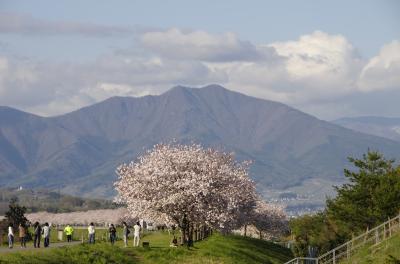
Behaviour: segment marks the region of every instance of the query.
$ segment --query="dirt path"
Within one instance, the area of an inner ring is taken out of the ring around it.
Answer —
[[[12,249],[10,249],[7,247],[0,247],[0,254],[3,253],[10,253],[22,251],[31,251],[35,250],[40,251],[48,249],[44,247],[41,243],[41,247],[38,249],[36,249],[32,246],[34,245],[29,245],[25,248],[21,248],[19,244],[20,243],[16,243]],[[51,243],[49,247],[47,248],[56,248],[60,247],[67,246],[77,245],[81,243],[81,241],[74,241],[69,243],[65,242]]]

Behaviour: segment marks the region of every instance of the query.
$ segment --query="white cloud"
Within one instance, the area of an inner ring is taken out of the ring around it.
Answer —
[[[203,85],[209,83],[223,83],[226,76],[220,72],[211,70],[200,62],[192,61],[176,61],[154,57],[147,58],[143,57],[123,57],[115,55],[102,57],[94,62],[85,64],[57,63],[41,63],[22,60],[15,58],[0,57],[0,105],[7,105],[34,112],[41,115],[54,115],[64,113],[92,103],[100,101],[112,96],[142,96],[148,94],[158,94],[173,86],[180,84],[189,85]]]
[[[262,45],[262,47],[268,47],[275,50],[279,57],[272,60],[265,60],[246,63],[232,63],[228,65],[213,65],[213,67],[223,67],[229,74],[229,81],[228,85],[234,87],[235,89],[245,91],[250,85],[254,94],[266,98],[272,99],[298,106],[306,104],[315,103],[334,99],[357,91],[356,80],[364,62],[358,55],[354,48],[343,36],[337,35],[329,35],[323,32],[317,31],[309,35],[301,36],[298,41],[279,42],[266,45]]]
[[[172,28],[164,31],[149,31],[141,35],[140,40],[144,47],[164,57],[189,60],[187,59],[207,61],[237,61],[256,60],[264,57],[263,53],[259,52],[254,45],[247,41],[242,41],[233,33],[229,32],[222,34],[214,35],[204,31],[189,31],[185,32],[176,28]]]
[[[346,75],[358,61],[357,55],[352,45],[348,42],[346,38],[340,35],[330,35],[320,31],[316,31],[309,35],[304,35],[300,37],[298,41],[278,42],[270,44],[269,46],[275,48],[278,54],[287,58],[287,69],[291,76],[296,79],[306,78],[322,74]]]
[[[17,104],[17,102],[21,102],[21,104],[38,103],[46,99],[49,91],[43,91],[45,87],[44,86],[39,94],[34,85],[39,82],[41,78],[39,73],[33,63],[27,60],[23,60],[19,62],[9,59],[3,56],[4,57],[0,57],[0,104]]]
[[[81,91],[81,93],[85,94],[91,98],[96,101],[101,101],[113,96],[128,96],[139,97],[151,94],[155,94],[153,93],[157,91],[152,91],[143,89],[144,87],[139,88],[135,88],[134,86],[127,84],[121,83],[117,83],[101,82],[93,86],[88,88]]]
[[[199,86],[211,83],[219,83],[231,89],[250,95],[286,103],[323,118],[333,119],[348,113],[352,115],[372,114],[367,112],[369,108],[364,106],[375,101],[377,91],[385,91],[387,96],[400,87],[400,45],[398,40],[383,46],[379,54],[369,60],[361,58],[348,40],[343,35],[332,35],[319,31],[306,35],[300,36],[298,40],[257,45],[238,39],[233,33],[212,34],[202,31],[184,31],[174,28],[164,31],[145,31],[140,39],[140,52],[135,48],[100,57],[95,61],[82,64],[74,63],[46,63],[4,56],[0,57],[0,105],[8,105],[46,115],[60,114],[114,96],[140,96],[150,94],[159,94],[176,85]],[[386,113],[394,109],[386,106]],[[374,115],[380,112],[374,108]]]
[[[383,46],[378,55],[370,59],[363,69],[360,76],[359,83],[360,90],[367,92],[378,90],[395,89],[400,89],[400,41],[394,41],[390,43]]]

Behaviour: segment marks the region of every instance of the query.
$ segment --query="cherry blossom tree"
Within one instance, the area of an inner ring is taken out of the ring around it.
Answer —
[[[126,204],[133,217],[138,217],[146,219],[165,219],[166,223],[175,224],[179,227],[186,238],[190,239],[190,230],[199,225],[208,226],[219,230],[228,231],[241,225],[240,218],[244,212],[251,210],[255,207],[256,197],[255,186],[248,176],[248,170],[249,162],[237,163],[232,153],[225,153],[210,148],[206,149],[197,144],[187,145],[172,144],[160,144],[148,151],[135,162],[123,164],[117,168],[118,179],[115,185],[118,195],[117,201]]]
[[[99,225],[105,225],[110,223],[117,224],[121,224],[122,221],[131,222],[136,219],[131,219],[130,216],[125,208],[119,208],[117,209],[106,209],[83,211],[78,212],[62,213],[55,213],[41,212],[31,213],[26,215],[27,219],[32,223],[36,222],[43,223],[48,222],[57,225],[64,225],[68,224],[73,225],[87,225],[92,222]]]
[[[275,204],[268,203],[260,199],[257,201],[256,206],[253,212],[251,221],[254,226],[258,229],[259,233],[259,238],[262,239],[262,234],[264,233],[265,238],[272,239],[270,238],[277,237],[287,231],[288,231],[288,222],[284,211],[282,206]]]

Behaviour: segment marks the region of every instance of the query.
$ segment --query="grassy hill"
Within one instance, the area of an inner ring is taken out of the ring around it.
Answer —
[[[372,248],[370,246],[366,246],[357,251],[355,255],[349,260],[342,263],[345,264],[366,264],[370,263],[395,264],[400,264],[400,233],[397,233],[396,235],[376,246]]]
[[[269,242],[256,239],[230,235],[226,236],[215,234],[209,238],[203,241],[195,243],[195,247],[190,249],[184,247],[174,248],[169,247],[170,236],[166,233],[155,232],[145,235],[142,241],[149,241],[152,248],[131,248],[132,242],[131,240],[128,248],[122,248],[122,241],[118,241],[116,245],[112,246],[104,242],[94,245],[81,245],[61,248],[32,250],[18,253],[8,253],[0,254],[0,263],[33,263],[37,264],[46,263],[110,263],[142,263],[146,264],[153,263],[185,263],[189,264],[222,263],[248,264],[253,263],[283,263],[293,257],[290,250]]]

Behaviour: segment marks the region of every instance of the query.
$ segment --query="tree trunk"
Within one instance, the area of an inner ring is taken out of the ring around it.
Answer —
[[[189,247],[193,246],[193,224],[190,224],[188,230],[188,238],[187,242],[188,240],[187,246]]]
[[[247,225],[244,225],[244,235],[246,238],[247,234]]]
[[[262,233],[263,232],[259,231],[259,239],[262,239]]]
[[[185,235],[186,237],[186,232],[185,228],[182,227],[180,228],[181,232],[181,237],[182,245],[186,244],[186,239]]]
[[[199,234],[198,230],[198,226],[196,223],[196,227],[194,233],[194,241],[198,241],[199,239],[198,232]]]
[[[185,213],[182,219],[181,219],[179,227],[180,227],[182,235],[182,241],[183,245],[188,244],[189,230],[190,223],[189,222]]]

